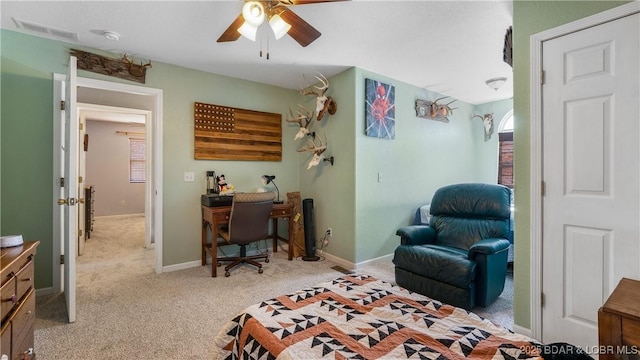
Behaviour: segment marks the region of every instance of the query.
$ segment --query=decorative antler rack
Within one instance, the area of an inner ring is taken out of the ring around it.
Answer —
[[[71,49],[71,55],[77,57],[77,65],[78,69],[85,70],[119,78],[138,82],[145,83],[146,69],[152,67],[151,62],[144,64],[136,64],[128,58],[126,54],[120,59],[112,59],[99,55],[79,50]]]
[[[305,80],[305,84],[300,90],[300,95],[312,95],[316,97],[316,107],[314,112],[310,111],[303,106],[299,104],[300,109],[295,116],[293,112],[290,108],[287,121],[291,123],[297,123],[299,127],[299,132],[294,136],[294,141],[301,139],[306,137],[306,145],[296,150],[299,152],[311,152],[313,155],[308,164],[307,169],[318,165],[322,162],[329,162],[332,166],[334,163],[334,156],[325,157],[324,153],[327,149],[326,134],[324,139],[318,135],[320,144],[316,144],[316,132],[310,132],[310,128],[314,122],[310,121],[314,118],[318,121],[321,121],[327,113],[333,115],[337,110],[337,102],[325,93],[329,90],[329,81],[325,76],[320,73],[314,77],[319,81],[321,85],[311,86]]]

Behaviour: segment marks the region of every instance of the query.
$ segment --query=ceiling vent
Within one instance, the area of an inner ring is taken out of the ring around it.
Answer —
[[[32,22],[25,21],[16,18],[12,18],[18,28],[31,31],[49,35],[55,37],[62,39],[66,41],[79,41],[79,35],[76,33],[64,30],[54,28]]]

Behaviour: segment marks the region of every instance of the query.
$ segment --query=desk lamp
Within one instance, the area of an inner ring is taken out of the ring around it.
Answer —
[[[270,183],[272,183],[276,189],[277,193],[277,197],[276,201],[273,202],[276,203],[282,203],[279,198],[279,190],[277,186],[274,181],[276,177],[275,175],[263,175],[261,178],[261,180],[262,184],[266,186],[267,185]]]

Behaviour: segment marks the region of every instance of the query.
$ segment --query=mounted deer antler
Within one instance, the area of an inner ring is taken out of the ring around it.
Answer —
[[[472,120],[477,117],[481,119],[483,123],[485,138],[484,136],[485,141],[488,141],[491,137],[494,132],[494,114],[492,113],[487,113],[482,116],[480,115],[473,114],[471,118]]]
[[[455,99],[450,102],[446,104],[438,104],[438,101],[442,100],[448,97],[449,96],[445,96],[437,99],[432,102],[430,106],[430,116],[431,118],[435,118],[438,116],[446,117],[451,113],[453,112],[451,111],[458,108],[450,108],[452,107],[448,106],[457,100]]]
[[[304,112],[300,111],[297,112],[297,116],[295,118],[291,108],[289,108],[289,113],[286,120],[287,122],[298,123],[300,127],[299,131],[295,134],[294,141],[305,137],[309,133],[308,127],[313,117],[311,112],[303,106],[299,104],[299,107],[303,109]]]
[[[311,142],[307,138],[307,145],[304,147],[297,150],[299,152],[311,152],[314,154],[312,158],[309,162],[307,168],[308,169],[314,166],[317,166],[324,157],[323,153],[325,152],[327,147],[325,143],[320,135],[318,135],[320,142],[320,147],[315,142],[315,133],[313,133]]]
[[[152,66],[150,61],[146,64],[136,64],[127,57],[126,53],[122,56],[122,61],[128,65],[128,70],[131,75],[140,77],[144,75],[146,71],[146,67],[151,68]]]
[[[306,86],[299,91],[301,95],[316,95],[316,108],[315,112],[317,121],[321,121],[327,111],[332,115],[336,112],[337,108],[337,104],[331,97],[327,97],[325,94],[329,87],[329,82],[324,75],[320,73],[314,77],[323,84],[320,86],[312,86],[317,90],[313,90],[309,84],[305,80]],[[304,80],[304,74],[303,77]]]

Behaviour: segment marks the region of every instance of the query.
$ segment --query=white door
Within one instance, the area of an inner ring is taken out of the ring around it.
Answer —
[[[86,176],[86,153],[84,149],[85,136],[86,132],[86,120],[84,116],[80,114],[76,106],[76,116],[78,116],[79,127],[78,138],[79,143],[78,154],[78,174],[77,195],[79,199],[77,203],[78,222],[77,247],[77,252],[78,256],[83,255],[86,238],[85,220],[85,196],[84,187]]]
[[[64,144],[61,148],[61,156],[64,162],[64,193],[61,199],[65,199],[63,212],[64,219],[63,223],[64,245],[64,290],[69,322],[74,322],[76,318],[76,255],[78,214],[76,205],[78,196],[78,147],[79,125],[76,106],[77,84],[77,61],[76,57],[70,57],[69,66],[65,88],[65,109]]]
[[[597,345],[597,312],[622,277],[640,278],[640,178],[639,43],[640,15],[636,14],[543,42],[542,46],[544,77],[542,90],[543,174],[544,187],[542,224],[542,287],[544,302],[542,313],[542,341],[546,343],[561,341],[584,347]]]

